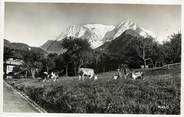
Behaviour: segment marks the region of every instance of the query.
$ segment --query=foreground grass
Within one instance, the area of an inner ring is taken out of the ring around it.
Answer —
[[[79,81],[76,77],[68,78],[65,77],[61,78],[56,82],[50,82],[44,83],[36,79],[30,79],[8,80],[6,81],[17,89],[24,92],[32,99],[37,103],[44,108],[49,112],[74,113],[112,113],[135,114],[180,114],[180,67],[174,67],[169,70],[163,69],[144,71],[146,72],[144,80],[137,80],[125,79],[112,80],[111,78],[114,73],[112,72],[104,73],[99,75],[99,79],[96,81],[91,80]]]

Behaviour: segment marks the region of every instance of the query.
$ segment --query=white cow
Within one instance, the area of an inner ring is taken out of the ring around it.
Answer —
[[[79,68],[78,72],[79,76],[79,80],[82,78],[84,81],[85,76],[89,77],[89,79],[93,78],[93,76],[96,81],[97,79],[97,77],[94,72],[94,69],[88,68]]]
[[[119,78],[119,76],[118,75],[114,75],[113,78],[115,80]]]
[[[132,74],[132,78],[135,79],[143,79],[143,72],[139,72],[141,71],[137,72],[133,72]]]
[[[52,72],[51,75],[51,79],[53,79],[53,81],[56,81],[58,78],[59,77],[57,73]]]

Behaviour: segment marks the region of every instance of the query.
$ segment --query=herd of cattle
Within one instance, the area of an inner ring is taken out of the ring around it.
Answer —
[[[122,69],[117,69],[117,74],[113,75],[112,78],[112,79],[116,80],[117,79],[124,79],[122,78],[126,79],[130,78],[135,80],[136,79],[143,79],[143,77],[144,73],[139,71],[128,71],[124,68]],[[90,79],[92,79],[97,80],[98,78],[96,73],[95,75],[94,69],[90,68],[79,68],[78,72],[78,76],[79,80]],[[44,72],[44,77],[43,82],[47,81],[51,79],[54,81],[56,81],[59,77],[58,72],[52,72],[50,73]]]

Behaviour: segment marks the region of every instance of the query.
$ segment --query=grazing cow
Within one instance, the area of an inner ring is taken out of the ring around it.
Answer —
[[[51,72],[51,79],[53,79],[53,81],[56,81],[58,78],[59,77],[57,72]]]
[[[119,78],[119,76],[118,75],[114,75],[113,78],[115,80]]]
[[[85,76],[89,77],[89,79],[93,78],[93,76],[96,81],[97,79],[97,77],[94,72],[94,69],[88,68],[79,68],[78,72],[79,76],[79,80],[82,78],[84,81]]]
[[[58,72],[52,72],[49,74],[48,72],[44,72],[43,75],[44,75],[44,79],[43,82],[47,81],[49,79],[53,79],[51,80],[56,81],[57,80],[59,76],[58,77]]]
[[[132,73],[132,78],[135,79],[143,79],[143,72],[139,72],[141,71]]]

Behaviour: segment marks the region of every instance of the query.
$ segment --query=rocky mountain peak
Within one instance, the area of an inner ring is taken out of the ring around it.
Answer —
[[[102,45],[106,42],[110,42],[118,37],[126,31],[128,31],[126,32],[133,35],[133,36],[137,35],[136,36],[140,35],[141,36],[146,37],[150,36],[154,38],[157,37],[152,32],[143,28],[139,26],[134,22],[132,20],[126,19],[124,20],[122,20],[116,27],[112,25],[94,24],[76,25],[71,25],[66,28],[66,29],[59,38],[59,40],[61,40],[68,37],[77,38],[86,39],[88,40],[90,44],[93,49],[97,48]],[[56,50],[59,50],[59,46],[58,44],[58,49]],[[46,45],[48,45],[47,43]],[[54,44],[53,45],[54,47]]]

